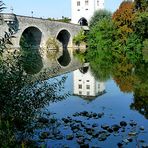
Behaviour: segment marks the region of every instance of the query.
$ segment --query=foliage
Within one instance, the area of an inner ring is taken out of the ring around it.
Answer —
[[[146,39],[143,43],[143,47],[142,52],[144,60],[148,62],[148,39]]]
[[[135,68],[135,73],[138,77],[138,81],[135,84],[134,93],[134,97],[133,101],[134,101],[131,105],[130,107],[135,110],[136,110],[140,111],[138,112],[142,114],[148,119],[148,92],[147,94],[148,86],[148,63],[145,63],[137,65],[136,70]]]
[[[134,31],[138,36],[144,40],[147,38],[148,38],[148,12],[141,12],[143,13],[138,12],[137,14],[136,12],[136,16],[133,22],[134,30]]]
[[[104,18],[110,19],[112,14],[111,13],[110,11],[103,9],[105,10],[99,10],[95,11],[92,17],[91,18],[90,23],[90,27],[93,27],[94,26],[100,21]]]
[[[134,2],[136,11],[141,11],[142,12],[147,11],[148,13],[148,1],[146,0],[135,0]]]
[[[5,32],[4,37],[0,38],[0,56],[2,56],[2,54],[4,51],[5,49],[6,51],[6,46],[8,45],[12,45],[11,41],[12,37],[13,39],[14,37],[15,32],[13,28],[11,28],[13,27],[9,28],[8,32]]]
[[[111,53],[111,50],[114,49],[114,42],[116,38],[116,27],[115,29],[114,25],[111,20],[110,20],[106,18],[105,18],[99,22],[93,27],[91,29],[88,35],[88,59],[89,57],[91,62],[92,57],[94,57],[99,56],[99,52],[105,51],[104,52],[108,55],[112,54]]]
[[[57,21],[66,23],[70,23],[71,19],[70,19],[67,17],[62,16],[62,19],[58,19]]]
[[[120,6],[119,9],[117,9],[115,13],[114,13],[112,18],[114,22],[117,27],[118,31],[120,34],[120,40],[122,40],[123,44],[124,42],[128,37],[129,34],[133,32],[133,28],[132,23],[135,17],[134,9],[134,5],[133,2],[129,1],[123,1]]]
[[[61,19],[49,18],[48,19],[48,20],[53,21],[63,22],[66,23],[70,23],[71,19],[70,19],[67,17],[62,16],[62,18]]]
[[[84,30],[80,30],[80,31],[75,37],[74,35],[73,41],[76,45],[80,45],[82,43],[86,41],[86,35]]]
[[[61,49],[59,48],[62,47],[61,43],[55,38],[48,38],[47,42],[46,43],[46,48],[49,50],[56,50],[57,52]]]
[[[100,21],[93,27],[91,29],[88,35],[88,48],[87,52],[86,57],[90,63],[91,66],[93,70],[91,71],[98,71],[93,73],[97,73],[96,77],[100,78],[102,80],[106,80],[104,79],[110,78],[110,73],[113,61],[113,54],[114,46],[115,46],[114,42],[116,38],[116,28],[115,28],[113,23],[110,19],[105,18]],[[106,77],[103,77],[104,76]]]
[[[134,64],[135,63],[137,63],[141,61],[142,57],[142,48],[141,39],[139,39],[139,37],[135,34],[134,33],[130,35],[129,36],[125,44],[124,49],[124,50],[126,54],[126,56],[129,61]]]
[[[38,76],[27,74],[24,69],[25,62],[24,58],[28,59],[28,52],[30,54],[29,49],[23,47],[26,47],[25,40],[20,41],[24,51],[21,52],[16,49],[8,49],[10,43],[11,44],[11,40],[14,36],[15,31],[11,28],[9,28],[9,31],[5,33],[4,37],[0,38],[0,147],[27,147],[25,141],[31,138],[33,134],[33,130],[36,128],[34,124],[34,119],[40,114],[41,108],[48,104],[51,101],[56,101],[67,98],[67,94],[59,94],[63,87],[66,77],[62,77],[61,79],[53,81],[42,81],[47,77],[48,73],[41,72]],[[0,11],[4,8],[0,5]],[[32,61],[32,57],[29,57],[31,61]],[[28,68],[29,62],[27,66]],[[0,3],[1,5],[1,0]]]
[[[6,5],[2,2],[4,1],[0,1],[0,12],[2,12],[6,7],[3,6]]]
[[[86,58],[86,52],[81,52],[78,50],[77,49],[75,53],[74,51],[74,55],[81,63],[85,63],[86,61],[85,56]]]

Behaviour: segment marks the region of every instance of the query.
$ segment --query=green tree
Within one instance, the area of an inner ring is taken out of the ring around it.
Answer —
[[[148,0],[135,0],[134,2],[136,11],[144,11],[142,12],[147,11],[148,13]]]
[[[126,41],[125,45],[124,45],[123,49],[127,58],[130,62],[130,63],[135,64],[141,61],[142,59],[142,45],[141,41],[142,42],[140,38],[139,40],[139,35],[138,37],[135,33],[131,33],[133,34],[130,34]]]
[[[92,17],[91,18],[90,23],[90,27],[92,27],[96,25],[98,21],[99,22],[100,21],[104,18],[110,19],[112,15],[113,14],[109,11],[104,9],[105,10],[99,10],[95,11]]]
[[[113,54],[116,38],[116,30],[115,26],[112,21],[113,20],[106,18],[104,18],[98,22],[95,26],[91,28],[87,38],[89,40],[87,41],[88,47],[86,57],[90,63],[92,69],[98,78],[104,80],[109,78],[110,76],[110,72],[112,68],[113,61]]]
[[[134,31],[139,37],[140,38],[143,40],[146,40],[144,39],[148,38],[148,12],[141,12],[143,13],[139,12],[135,14],[137,15],[136,16],[133,22],[134,30]]]
[[[146,62],[148,62],[148,39],[147,39],[143,42],[143,46],[142,51],[143,57]]]

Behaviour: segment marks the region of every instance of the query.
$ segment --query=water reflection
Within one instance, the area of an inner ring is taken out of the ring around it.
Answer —
[[[20,61],[22,61],[22,65],[24,69],[27,72],[25,73],[31,74],[35,74],[40,72],[43,66],[43,64],[40,50],[40,46],[42,34],[40,30],[38,28],[34,27],[30,27],[26,29],[25,29],[23,33],[22,34],[20,41],[21,53],[22,60]]]
[[[73,72],[73,91],[74,95],[76,95],[82,97],[82,98],[90,101],[96,98],[97,96],[102,95],[105,93],[105,83],[95,79],[95,78],[92,74],[89,67],[83,67]]]

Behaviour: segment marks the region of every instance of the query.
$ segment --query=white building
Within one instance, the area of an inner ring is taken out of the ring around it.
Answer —
[[[105,84],[106,83],[95,80],[94,76],[91,73],[90,69],[88,67],[84,67],[86,68],[79,69],[73,72],[73,91],[74,95],[77,95],[83,97],[83,98],[91,100],[91,99],[96,98],[96,96],[104,94],[105,90]]]
[[[81,22],[81,20],[83,24],[81,25],[88,25],[88,23],[90,20],[90,19],[93,15],[95,11],[100,9],[104,9],[104,0],[71,0],[71,22],[75,24],[77,24]]]

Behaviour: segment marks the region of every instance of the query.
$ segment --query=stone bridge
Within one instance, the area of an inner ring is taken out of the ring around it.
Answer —
[[[81,27],[81,26],[69,23],[65,23],[56,21],[50,21],[46,19],[30,17],[26,16],[19,16],[19,15],[3,13],[4,14],[0,14],[1,23],[0,28],[0,33],[1,37],[3,33],[5,31],[7,31],[8,27],[13,26],[13,29],[14,27],[16,31],[15,38],[12,42],[13,42],[13,47],[18,48],[20,47],[20,40],[22,36],[23,35],[27,36],[27,35],[31,38],[33,38],[34,44],[39,45],[39,46],[44,48],[46,47],[46,43],[49,38],[55,38],[59,40],[62,44],[67,44],[67,47],[71,47],[73,46],[72,41],[73,37],[80,31]]]

